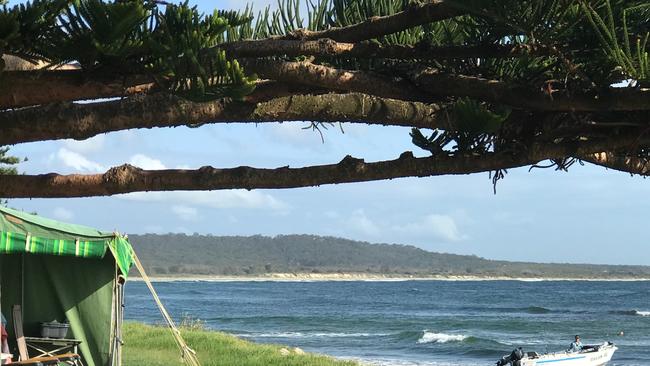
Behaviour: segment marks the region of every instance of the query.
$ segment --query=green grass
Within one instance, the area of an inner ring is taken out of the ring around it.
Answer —
[[[224,333],[184,327],[180,329],[186,341],[197,353],[202,365],[207,366],[214,365],[245,366],[298,366],[302,365],[327,366],[359,366],[356,362],[342,361],[326,356],[310,354],[300,355],[294,353],[284,356],[280,353],[281,345],[266,345],[249,342]],[[123,366],[157,366],[180,365],[180,354],[168,329],[161,326],[153,326],[136,323],[126,323],[123,328],[124,343],[123,350]]]

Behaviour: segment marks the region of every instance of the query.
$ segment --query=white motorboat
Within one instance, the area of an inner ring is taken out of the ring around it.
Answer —
[[[600,345],[586,346],[579,352],[561,352],[542,354],[535,352],[523,352],[520,348],[515,350],[508,356],[506,356],[497,362],[497,366],[504,366],[511,363],[514,366],[600,366],[610,361],[614,353],[618,349],[612,342],[606,342]]]

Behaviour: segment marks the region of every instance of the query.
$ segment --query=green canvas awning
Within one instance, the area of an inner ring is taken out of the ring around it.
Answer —
[[[59,256],[70,256],[82,258],[89,258],[102,259],[109,251],[114,258],[123,276],[127,277],[133,261],[132,253],[133,249],[125,236],[121,236],[117,233],[105,232],[83,226],[64,223],[0,206],[0,254],[15,254],[26,253]]]

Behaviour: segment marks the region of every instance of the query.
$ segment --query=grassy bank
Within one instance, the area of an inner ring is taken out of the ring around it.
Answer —
[[[183,328],[182,333],[187,342],[197,353],[201,362],[205,366],[213,365],[252,366],[299,366],[303,365],[326,366],[357,366],[356,362],[342,361],[336,360],[330,357],[310,354],[296,354],[291,348],[277,345],[265,345],[249,342],[224,333],[209,331],[198,329]],[[180,364],[179,357],[179,352],[168,329],[163,327],[146,325],[138,323],[126,323],[123,329],[124,334],[123,361],[124,366],[164,366]],[[282,354],[282,347],[292,352],[286,356]]]

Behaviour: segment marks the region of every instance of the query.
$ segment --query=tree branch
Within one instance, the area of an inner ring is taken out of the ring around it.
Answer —
[[[113,97],[126,95],[145,91],[152,87],[151,80],[147,78],[143,79],[139,77],[122,80],[104,80],[91,78],[79,71],[60,70],[56,71],[29,72],[23,71],[11,71],[2,73],[0,91],[0,109],[12,108],[43,104],[54,102]],[[351,42],[365,40],[393,33],[419,25],[456,16],[461,14],[444,0],[432,0],[424,4],[414,4],[404,11],[389,16],[375,17],[354,25],[340,28],[333,28],[321,31],[298,30],[286,37],[307,40],[326,38],[336,41]]]
[[[121,96],[153,90],[151,79],[144,75],[133,75],[120,81],[89,77],[81,70],[67,70],[63,71],[18,71],[4,72],[0,78],[0,109],[4,109],[66,101],[83,100]],[[391,78],[366,72],[341,70],[305,62],[285,62],[261,59],[245,59],[241,61],[252,72],[256,72],[260,77],[297,85],[323,88],[336,91],[353,91],[396,99],[427,101],[431,100],[413,86],[409,81]]]
[[[454,174],[467,174],[513,168],[533,164],[542,160],[590,154],[609,148],[620,148],[638,141],[638,135],[631,134],[614,138],[563,144],[532,144],[528,150],[515,154],[503,152],[478,155],[473,154],[449,156],[445,154],[417,159],[408,151],[395,160],[368,163],[348,156],[337,164],[296,168],[282,167],[274,169],[263,169],[244,166],[227,169],[219,169],[207,166],[196,170],[171,169],[167,170],[144,170],[128,165],[112,168],[103,174],[87,175],[60,175],[56,174],[34,175],[0,175],[0,196],[10,198],[105,196],[129,192],[152,191],[238,189],[271,189],[290,188],[391,179],[403,177],[421,177]]]
[[[611,88],[605,93],[592,96],[583,94],[567,96],[555,94],[549,95],[541,90],[534,90],[502,81],[468,76],[440,73],[433,71],[424,71],[414,76],[413,81],[424,91],[432,95],[469,97],[497,104],[505,104],[518,108],[542,111],[569,111],[574,112],[605,111],[623,111],[646,110],[650,109],[650,88]]]
[[[452,6],[449,1],[441,0],[431,0],[425,3],[415,3],[405,10],[389,16],[373,17],[366,20],[360,23],[344,27],[332,28],[320,31],[313,31],[301,29],[292,32],[283,38],[287,39],[293,39],[312,40],[326,38],[341,42],[354,42],[371,39],[394,33],[417,26],[454,17],[464,13]]]
[[[184,126],[195,126],[207,123],[299,121],[328,122],[351,122],[384,125],[403,126],[434,129],[439,128],[449,129],[451,126],[446,113],[440,113],[441,107],[437,105],[381,98],[364,94],[351,93],[347,94],[299,95],[276,98],[259,103],[221,100],[210,102],[198,103],[163,94],[135,97],[114,101],[85,104],[61,103],[38,107],[11,110],[0,113],[0,146],[26,142],[67,138],[86,139],[101,133],[137,128]]]
[[[230,169],[218,169],[211,167],[203,167],[197,170],[170,170],[148,171],[128,165],[113,168],[103,174],[89,175],[64,175],[53,174],[30,176],[26,175],[0,176],[0,196],[8,198],[31,197],[72,197],[103,196],[129,192],[146,191],[234,189],[239,188],[253,189],[258,188],[289,188],[315,186],[326,184],[357,182],[388,179],[411,176],[426,176],[450,174],[466,174],[523,165],[522,162],[505,155],[492,154],[480,157],[475,156],[415,158],[409,154],[404,154],[397,160],[369,163],[348,156],[337,164],[299,168],[282,167],[275,169],[261,169],[242,166]]]
[[[80,70],[37,70],[35,71],[7,71],[0,74],[0,109],[12,108],[43,104],[54,102],[113,97],[133,94],[148,91],[153,87],[151,80],[144,76],[130,76],[120,80],[91,77]]]
[[[469,97],[498,104],[505,104],[516,108],[540,111],[585,112],[629,111],[650,111],[650,88],[612,88],[598,95],[575,94],[570,96],[558,93],[551,96],[541,90],[536,90],[502,81],[469,76],[448,74],[425,70],[411,76],[412,81],[364,71],[350,71],[304,62],[288,62],[264,59],[241,59],[249,71],[256,72],[260,77],[298,86],[316,87],[338,92],[357,92],[387,98],[426,102],[431,102],[442,97]],[[123,82],[87,78],[80,70],[54,71],[8,72],[0,90],[0,109],[25,105],[42,104],[61,101],[87,99],[116,96],[149,90],[152,86],[146,76],[136,74]],[[24,89],[20,83],[25,83]]]
[[[259,77],[290,83],[320,87],[335,91],[359,92],[389,98],[405,100],[412,100],[429,102],[433,99],[419,90],[409,81],[397,78],[391,78],[378,74],[368,72],[343,70],[321,65],[313,64],[309,62],[290,62],[262,59],[242,59],[242,63],[249,71],[257,73]]]
[[[492,44],[472,46],[438,46],[388,45],[382,46],[375,43],[364,42],[360,43],[342,43],[327,39],[310,40],[306,41],[300,40],[289,40],[269,38],[258,40],[247,40],[221,44],[217,47],[223,49],[232,57],[264,57],[285,55],[290,57],[307,56],[335,56],[355,58],[411,59],[427,60],[457,58],[495,58],[518,57],[526,55],[546,56],[553,54],[552,48],[540,45],[506,45]]]
[[[601,166],[611,169],[618,170],[624,172],[646,176],[650,175],[650,161],[646,159],[618,154],[611,152],[597,152],[599,153],[587,154],[577,156],[579,159]]]

